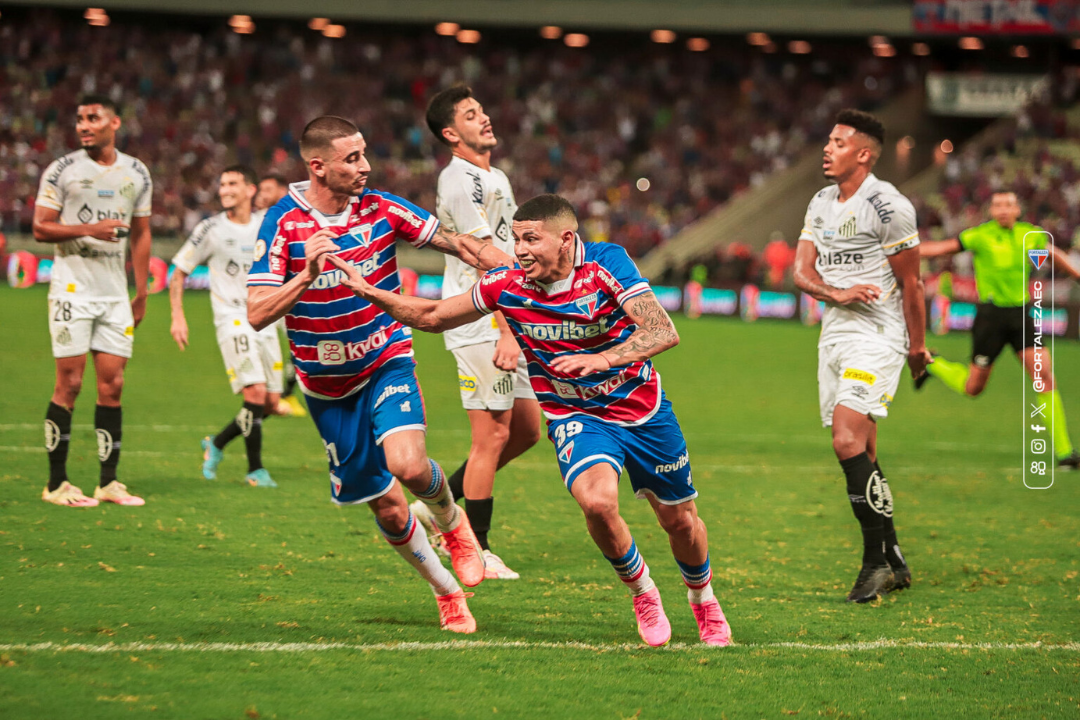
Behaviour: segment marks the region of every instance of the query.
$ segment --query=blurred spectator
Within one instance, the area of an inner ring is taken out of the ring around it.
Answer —
[[[764,249],[763,258],[768,270],[766,277],[767,288],[780,290],[784,285],[786,273],[793,266],[795,259],[795,248],[791,247],[785,240],[781,231],[774,231],[770,237],[770,241]]]

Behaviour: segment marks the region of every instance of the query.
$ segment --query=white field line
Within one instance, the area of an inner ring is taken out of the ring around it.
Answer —
[[[291,654],[340,650],[358,652],[419,652],[451,650],[513,649],[536,650],[572,650],[594,652],[642,651],[649,648],[639,643],[532,642],[505,640],[455,640],[438,642],[352,643],[339,642],[305,643],[256,642],[248,643],[204,642],[179,643],[159,642],[104,643],[100,644],[42,642],[0,644],[0,652],[57,653],[67,652],[86,653],[179,652],[220,653],[250,652]],[[1069,642],[1060,644],[987,642],[983,643],[900,641],[882,639],[874,641],[843,643],[812,643],[790,642],[760,643],[734,643],[731,648],[756,650],[767,649],[831,652],[858,652],[888,649],[907,650],[1055,651],[1080,652],[1080,642]],[[693,643],[670,643],[658,651],[673,652],[720,650],[703,644]]]

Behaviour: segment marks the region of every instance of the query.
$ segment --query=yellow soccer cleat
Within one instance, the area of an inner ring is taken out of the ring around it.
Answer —
[[[50,492],[46,486],[42,493],[42,500],[48,502],[62,506],[73,507],[93,507],[99,504],[98,500],[84,495],[80,488],[70,484],[68,481],[64,481],[56,490]]]
[[[126,486],[117,480],[114,480],[104,487],[95,488],[94,497],[97,501],[110,502],[124,506],[141,506],[145,504],[145,499],[128,493]]]

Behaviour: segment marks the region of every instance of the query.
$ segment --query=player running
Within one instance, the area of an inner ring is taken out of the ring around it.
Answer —
[[[1034,322],[1023,320],[1030,300],[1028,282],[1032,266],[1028,258],[1029,250],[1046,250],[1054,259],[1054,266],[1063,269],[1074,278],[1080,278],[1080,272],[1070,262],[1066,254],[1047,240],[1050,235],[1037,226],[1019,221],[1022,209],[1014,192],[997,192],[992,195],[990,207],[991,221],[963,231],[957,238],[923,243],[920,248],[922,257],[931,258],[971,251],[979,301],[972,331],[972,358],[970,366],[936,357],[926,374],[916,380],[915,387],[919,390],[931,376],[938,377],[949,389],[975,398],[985,389],[995,361],[1008,343],[1030,376],[1034,377],[1036,363],[1040,364],[1046,391],[1038,393],[1038,400],[1050,410],[1048,415],[1054,417],[1053,440],[1059,467],[1074,469],[1080,468],[1080,453],[1075,451],[1068,434],[1063,404],[1052,371],[1052,360],[1046,348],[1035,348]]]
[[[670,319],[621,246],[580,241],[577,218],[570,203],[557,195],[541,195],[521,205],[514,215],[515,252],[519,268],[500,267],[485,274],[468,294],[437,301],[400,296],[390,289],[370,285],[361,272],[334,255],[329,260],[345,275],[342,283],[407,326],[439,333],[501,310],[527,358],[532,385],[545,415],[565,485],[583,510],[590,535],[632,595],[640,635],[651,647],[666,644],[672,633],[658,591],[628,527],[618,512],[618,481],[625,466],[637,497],[649,500],[665,532],[689,593],[688,597],[703,643],[722,646],[730,644],[731,631],[712,589],[706,529],[697,512],[686,443],[650,358],[678,344],[679,337]]]
[[[150,215],[153,191],[150,173],[142,162],[116,149],[116,134],[122,124],[115,103],[105,95],[87,95],[78,102],[76,128],[82,148],[55,161],[44,171],[34,212],[33,233],[37,241],[57,244],[49,293],[49,325],[56,368],[56,383],[45,418],[45,442],[49,463],[49,480],[41,498],[55,504],[76,507],[94,507],[101,501],[130,506],[144,505],[144,499],[130,494],[116,476],[122,437],[121,397],[126,363],[132,354],[134,331],[145,316],[151,243]],[[66,469],[74,405],[81,388],[87,353],[92,353],[97,381],[97,402],[94,419],[100,465],[100,482],[91,499],[68,481]],[[124,259],[130,235],[132,267],[136,285],[134,298],[129,299]]]
[[[301,136],[300,147],[310,181],[291,185],[289,195],[268,211],[255,246],[249,285],[248,317],[258,331],[285,317],[299,381],[329,457],[332,500],[339,504],[368,503],[384,536],[431,586],[437,598],[442,628],[461,633],[475,632],[476,624],[457,581],[442,565],[410,511],[400,483],[429,507],[450,551],[453,566],[463,584],[474,587],[484,579],[484,559],[465,512],[456,506],[440,466],[426,456],[425,411],[412,357],[411,331],[342,286],[343,272],[325,266],[330,255],[394,294],[400,289],[394,245],[398,237],[418,247],[428,246],[475,264],[503,265],[507,255],[476,238],[444,230],[434,216],[396,196],[366,187],[370,166],[365,156],[366,143],[353,123],[330,115],[311,120]]]
[[[285,415],[293,417],[305,417],[307,413],[303,405],[295,393],[297,383],[295,369],[290,358],[286,358],[283,371],[284,385],[279,403],[277,407],[277,414]],[[263,211],[269,209],[288,194],[288,184],[284,176],[278,173],[268,173],[258,182],[258,192],[254,201],[254,209]],[[283,318],[276,323],[276,328],[287,341],[287,334]]]
[[[906,358],[914,378],[920,376],[931,359],[925,347],[925,312],[923,287],[919,274],[919,244],[914,207],[892,184],[877,179],[871,171],[881,152],[885,129],[874,116],[855,110],[841,110],[824,151],[824,176],[834,184],[818,192],[810,202],[798,245],[794,275],[797,288],[826,303],[819,343],[819,393],[822,424],[832,428],[833,448],[846,477],[849,500],[863,532],[863,564],[847,601],[866,603],[891,590],[910,587],[911,574],[898,543],[894,526],[892,493],[878,460],[877,419],[886,417],[895,395]]]
[[[540,431],[540,409],[530,384],[525,360],[500,311],[444,333],[444,343],[456,360],[461,399],[469,419],[472,441],[468,459],[448,479],[455,498],[465,497],[465,509],[486,557],[486,579],[516,579],[520,576],[491,551],[488,538],[494,503],[492,493],[496,471],[537,443]],[[513,253],[511,230],[516,204],[508,178],[502,171],[491,166],[491,151],[498,145],[489,118],[468,87],[457,85],[433,97],[427,111],[427,124],[438,140],[452,149],[453,158],[439,175],[436,211],[442,227],[488,240],[504,252]],[[451,256],[447,256],[442,289],[443,298],[468,293],[479,277],[476,269]],[[418,501],[412,509],[430,531],[430,519]]]
[[[243,435],[248,464],[245,482],[255,487],[277,487],[263,464],[261,454],[263,416],[275,414],[282,387],[282,356],[276,330],[272,328],[256,333],[247,320],[247,277],[263,213],[252,211],[252,201],[257,191],[257,178],[253,170],[244,166],[231,166],[220,175],[218,194],[224,211],[199,223],[172,261],[175,267],[169,286],[172,320],[170,333],[182,351],[187,346],[189,333],[183,307],[184,282],[199,264],[208,264],[212,305],[217,339],[233,393],[242,394],[243,404],[238,414],[216,436],[203,438],[203,475],[208,480],[215,480],[226,444]]]

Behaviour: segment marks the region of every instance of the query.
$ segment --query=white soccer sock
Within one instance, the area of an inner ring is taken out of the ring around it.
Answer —
[[[701,604],[715,597],[710,583],[698,589],[690,588],[688,590],[688,599],[691,604]]]
[[[461,510],[455,503],[444,473],[439,465],[434,461],[429,459],[432,475],[432,479],[428,488],[423,492],[412,491],[414,495],[429,507],[434,517],[435,525],[441,533],[456,529],[460,523],[461,515]]]
[[[410,511],[405,532],[400,535],[392,536],[380,525],[380,529],[388,542],[429,584],[436,596],[444,596],[458,591],[460,587],[451,573],[442,565],[436,553],[429,543],[427,536]]]
[[[650,576],[649,568],[647,564],[643,564],[643,569],[641,574],[636,580],[630,581],[624,581],[632,596],[636,597],[648,592],[656,587]]]

